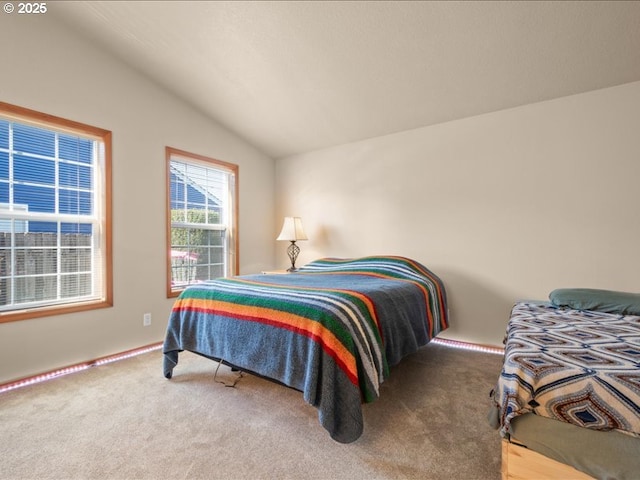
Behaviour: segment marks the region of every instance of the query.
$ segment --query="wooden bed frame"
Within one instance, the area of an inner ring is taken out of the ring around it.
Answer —
[[[593,477],[579,471],[572,467],[549,458],[541,454],[503,439],[502,442],[502,480],[534,480],[547,479],[570,480],[593,480]]]

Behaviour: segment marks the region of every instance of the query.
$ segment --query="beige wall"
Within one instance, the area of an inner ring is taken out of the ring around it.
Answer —
[[[36,373],[111,354],[162,340],[172,301],[165,296],[165,184],[164,149],[167,145],[240,165],[240,261],[242,273],[252,273],[274,266],[274,162],[223,128],[128,68],[58,26],[51,16],[0,15],[0,42],[4,45],[0,81],[0,97],[3,101],[107,129],[113,131],[113,165],[114,307],[85,313],[0,324],[0,383]],[[144,312],[152,312],[152,326],[143,328],[142,318]]]
[[[545,299],[554,288],[575,286],[640,291],[640,279],[638,182],[640,178],[640,82],[405,132],[278,160],[276,164],[277,216],[301,215],[310,241],[300,243],[302,251],[298,264],[326,255],[348,257],[375,254],[395,254],[413,257],[440,275],[447,285],[453,326],[443,336],[466,341],[500,345],[511,306],[518,299]],[[283,244],[276,249],[279,266],[287,265]]]

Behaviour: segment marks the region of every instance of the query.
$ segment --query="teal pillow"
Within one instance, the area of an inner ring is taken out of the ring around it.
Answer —
[[[634,293],[584,288],[567,288],[553,290],[549,296],[551,303],[556,306],[563,307],[567,307],[582,310],[590,310],[616,314],[631,315],[640,315],[640,294]]]

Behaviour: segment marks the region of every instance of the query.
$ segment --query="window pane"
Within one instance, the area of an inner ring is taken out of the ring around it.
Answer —
[[[55,157],[55,132],[46,130],[40,128],[14,123],[13,126],[13,148],[16,152],[29,153],[50,157]]]
[[[59,185],[65,187],[74,187],[86,189],[90,189],[92,185],[91,184],[92,169],[86,166],[70,163],[60,163],[59,168]]]
[[[44,185],[55,185],[55,163],[51,160],[19,155],[14,155],[13,165],[14,171],[14,181],[36,183]]]
[[[185,197],[184,192],[185,188],[185,184],[176,174],[172,172],[171,175],[171,187],[170,191],[172,206],[172,208],[177,208],[173,205],[178,201],[183,206]]]
[[[0,179],[3,180],[8,180],[9,178],[9,154],[5,152],[0,152]]]
[[[65,273],[90,272],[91,268],[91,250],[88,248],[68,248],[61,250],[61,271]]]
[[[22,277],[18,276],[14,277],[15,293],[14,303],[19,304],[34,302],[39,302],[56,299],[57,295],[57,287],[58,285],[56,276],[34,276]]]
[[[107,189],[110,159],[107,155],[112,149],[105,143],[110,137],[110,132],[27,110],[0,102],[0,169],[0,309],[8,318],[19,319],[56,313],[50,306],[68,305],[82,302],[81,309],[93,308],[111,305],[111,288],[102,282],[110,277],[110,259],[106,257],[110,249],[110,193]],[[62,222],[66,215],[81,215],[88,220],[81,223]],[[24,117],[29,124],[14,119],[17,115]],[[13,317],[11,310],[22,310]],[[30,122],[39,122],[41,126],[34,126]],[[102,212],[98,219],[94,212]],[[6,118],[6,112],[14,118]]]
[[[5,204],[0,207],[1,208],[7,209],[8,208],[9,200],[9,184],[5,182],[0,181],[0,203]]]
[[[91,223],[62,223],[60,230],[62,234],[82,234],[80,235],[63,235],[61,239],[61,246],[91,246],[93,227]]]
[[[186,211],[175,215],[182,215],[185,221],[191,223],[201,223],[218,224],[223,222],[223,216],[228,187],[228,173],[215,168],[175,161],[172,161],[170,167],[171,171],[170,192],[171,208]]]
[[[11,235],[7,233],[2,232],[0,235],[0,278],[4,278],[10,276],[13,271],[12,266],[12,262]],[[2,288],[0,285],[0,289]]]
[[[77,214],[90,215],[92,212],[92,198],[89,192],[73,190],[60,189],[59,194],[59,213],[66,214]]]
[[[55,188],[28,185],[14,184],[14,203],[17,204],[27,205],[30,212],[40,212],[55,213]]]
[[[63,298],[76,297],[83,297],[91,295],[91,276],[88,274],[80,274],[76,275],[65,275],[61,277],[61,295]]]
[[[181,228],[172,228],[172,266],[174,273],[173,281],[194,283],[224,276],[225,272],[225,236],[224,231],[216,230]]]
[[[57,225],[54,223],[52,224],[48,222],[30,222],[29,227],[29,232],[15,235],[14,240],[15,238],[14,247],[28,247],[41,246],[56,247],[58,239],[57,230]],[[37,226],[43,228],[43,230],[37,233],[33,231],[33,226]],[[49,228],[47,233],[44,227]]]
[[[30,275],[55,274],[57,270],[57,250],[54,248],[44,248],[30,247],[25,249],[19,248],[15,249],[15,272],[19,275]]]
[[[9,122],[4,120],[0,119],[0,148],[3,148],[8,149],[9,145]]]
[[[28,231],[34,234],[39,232],[56,233],[58,232],[58,223],[54,222],[28,221]],[[30,236],[24,236],[20,238],[27,238]],[[18,237],[15,238],[18,239]]]
[[[89,139],[84,139],[61,134],[59,136],[59,155],[61,159],[70,160],[87,164],[91,164],[93,155],[93,141]]]

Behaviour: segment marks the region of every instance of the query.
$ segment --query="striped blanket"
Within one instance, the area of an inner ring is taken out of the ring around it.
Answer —
[[[215,359],[278,381],[303,392],[304,400],[318,408],[320,422],[335,440],[345,443],[355,441],[363,432],[362,403],[378,399],[381,385],[389,374],[389,368],[427,343],[448,326],[445,288],[440,279],[419,263],[403,257],[380,256],[355,259],[322,259],[312,262],[294,273],[283,275],[249,275],[215,280],[188,287],[176,301],[170,316],[164,344],[164,374],[170,379],[180,351],[187,350]]]

